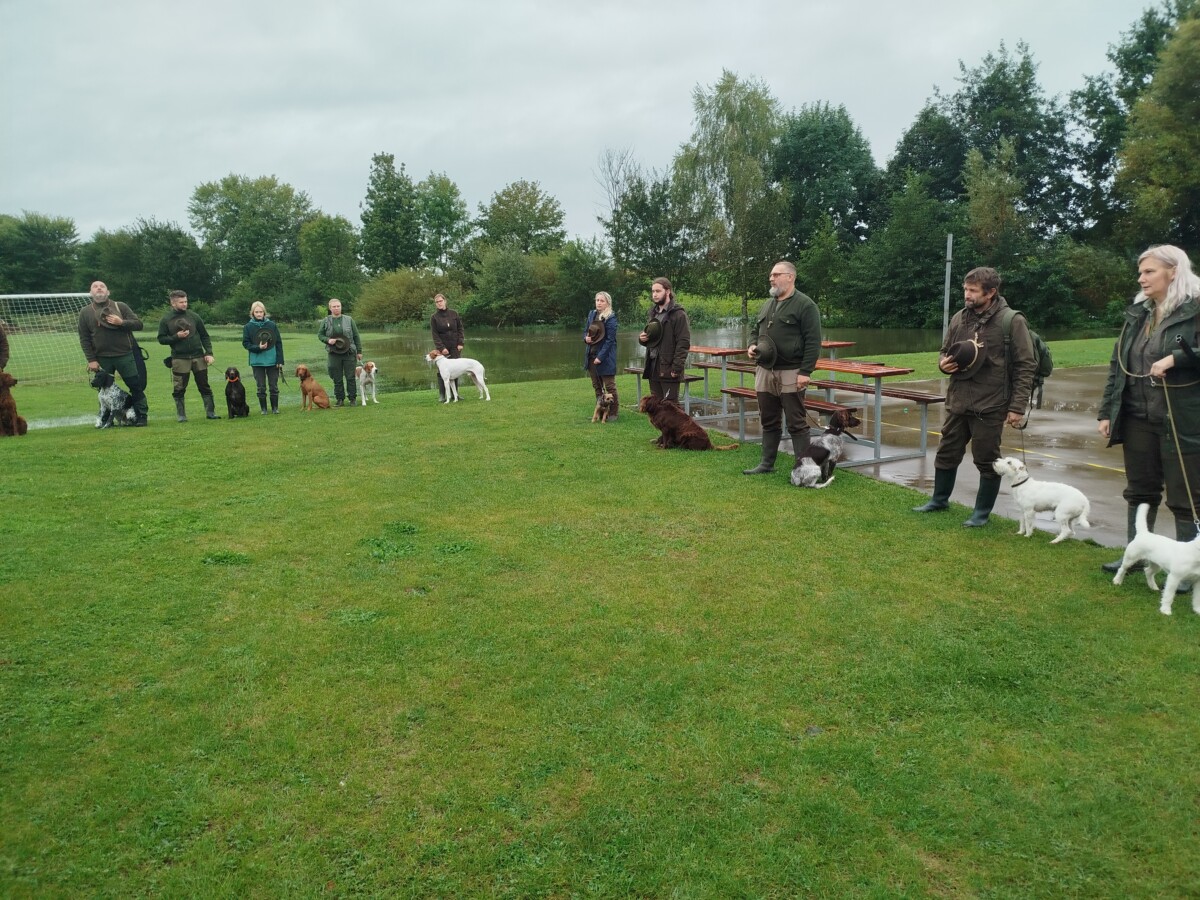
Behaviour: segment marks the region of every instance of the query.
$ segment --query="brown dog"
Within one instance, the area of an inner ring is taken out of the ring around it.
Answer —
[[[27,421],[18,414],[15,402],[10,389],[18,383],[17,379],[8,373],[0,371],[0,436],[15,436],[26,435],[28,428]]]
[[[295,374],[300,380],[302,392],[302,411],[308,411],[315,407],[323,409],[331,408],[327,392],[314,378],[306,365],[301,364],[296,367]]]
[[[612,403],[615,395],[605,390],[597,400],[596,406],[591,420],[593,424],[597,422],[606,423],[612,410]]]
[[[651,424],[660,431],[660,437],[656,444],[665,449],[678,448],[688,450],[734,450],[738,448],[738,444],[723,446],[714,446],[706,431],[699,426],[692,417],[676,404],[670,401],[647,395],[640,403],[639,410],[648,415]]]

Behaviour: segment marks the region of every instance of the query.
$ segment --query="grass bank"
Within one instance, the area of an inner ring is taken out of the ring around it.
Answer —
[[[7,896],[81,895],[772,895],[1174,896],[1200,890],[1195,749],[1200,740],[1200,620],[1181,603],[1170,619],[1136,578],[1114,589],[1097,569],[1112,553],[1089,543],[1018,539],[1007,520],[964,534],[961,509],[943,517],[911,514],[920,494],[845,471],[826,491],[798,491],[778,477],[743,479],[758,449],[702,454],[654,452],[648,423],[627,411],[615,425],[591,426],[589,388],[582,380],[497,386],[494,401],[437,406],[426,393],[387,394],[376,407],[299,414],[293,397],[281,416],[176,425],[156,397],[149,429],[53,428],[3,442],[0,535],[0,892]],[[62,386],[24,392],[24,413],[37,418]]]

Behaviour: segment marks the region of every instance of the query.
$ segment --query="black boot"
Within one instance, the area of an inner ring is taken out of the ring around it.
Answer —
[[[1132,540],[1136,534],[1137,504],[1127,506],[1127,542]],[[1118,559],[1101,565],[1102,571],[1114,575],[1120,570],[1123,558]],[[1155,506],[1148,509],[1147,522],[1149,529],[1153,532],[1159,507]],[[1144,562],[1140,562],[1131,566],[1129,570],[1135,572],[1144,570]]]
[[[185,402],[183,397],[175,398],[177,414],[177,422],[186,422],[187,418],[185,410]]]
[[[278,392],[272,392],[270,395],[271,414],[279,414],[279,396]]]
[[[266,415],[268,411],[267,408],[266,397],[265,393],[258,395],[258,400],[260,407],[260,414]]]
[[[964,527],[981,527],[987,524],[990,514],[996,501],[1001,484],[1000,477],[986,478],[981,476],[973,513],[967,520],[962,523]]]
[[[211,393],[206,395],[202,395],[202,399],[206,414],[206,418],[211,420],[220,418],[220,416],[215,414],[214,397]]]
[[[743,474],[748,475],[766,474],[774,472],[774,463],[776,458],[781,437],[781,432],[763,433],[763,441],[761,462],[755,468],[743,470]]]
[[[934,489],[931,499],[921,506],[913,507],[913,511],[926,512],[946,510],[956,481],[957,469],[935,469]]]

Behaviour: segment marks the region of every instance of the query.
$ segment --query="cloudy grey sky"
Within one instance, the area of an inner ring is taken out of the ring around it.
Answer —
[[[81,237],[129,225],[140,215],[187,226],[187,205],[195,186],[230,174],[272,175],[308,193],[316,206],[357,224],[372,154],[390,151],[417,181],[432,171],[446,172],[459,186],[472,209],[514,179],[536,180],[563,204],[570,233],[592,235],[605,202],[594,173],[603,150],[628,148],[646,167],[665,167],[691,132],[693,88],[717,82],[723,69],[763,79],[786,110],[820,100],[845,105],[883,164],[935,86],[953,91],[960,59],[970,63],[1001,44],[1029,43],[1048,94],[1064,94],[1108,67],[1104,52],[1150,4],[1149,0],[740,0],[595,0],[575,3],[546,0],[343,0],[337,3],[312,0],[0,0],[0,213],[31,211],[74,218]]]

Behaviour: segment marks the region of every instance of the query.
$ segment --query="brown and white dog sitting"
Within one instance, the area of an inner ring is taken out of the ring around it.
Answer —
[[[376,364],[372,361],[368,361],[357,367],[355,371],[359,397],[363,406],[367,406],[367,395],[369,390],[372,402],[379,404],[376,395],[376,386],[378,371]]]
[[[612,406],[614,398],[614,393],[607,391],[603,391],[601,395],[597,398],[596,406],[591,421],[594,423],[599,422],[606,423],[612,411]]]
[[[851,410],[838,410],[831,415],[828,426],[823,434],[811,441],[804,455],[796,460],[790,477],[792,484],[798,487],[825,488],[832,482],[836,465],[843,455],[843,437],[850,428],[858,427],[861,423]],[[853,434],[848,434],[851,439],[857,440]]]
[[[648,394],[639,404],[639,410],[648,415],[651,424],[660,431],[660,437],[656,442],[657,446],[667,449],[678,448],[688,450],[735,450],[739,445],[715,446],[711,441],[706,431],[697,424],[694,419],[674,402],[656,397]]]
[[[15,402],[10,389],[18,383],[17,379],[7,372],[0,371],[0,436],[15,436],[26,435],[28,428],[27,421],[18,414]]]
[[[330,409],[330,403],[328,395],[324,388],[314,378],[306,365],[301,364],[296,367],[295,374],[300,380],[302,393],[302,411],[308,411],[315,407],[323,409]]]

